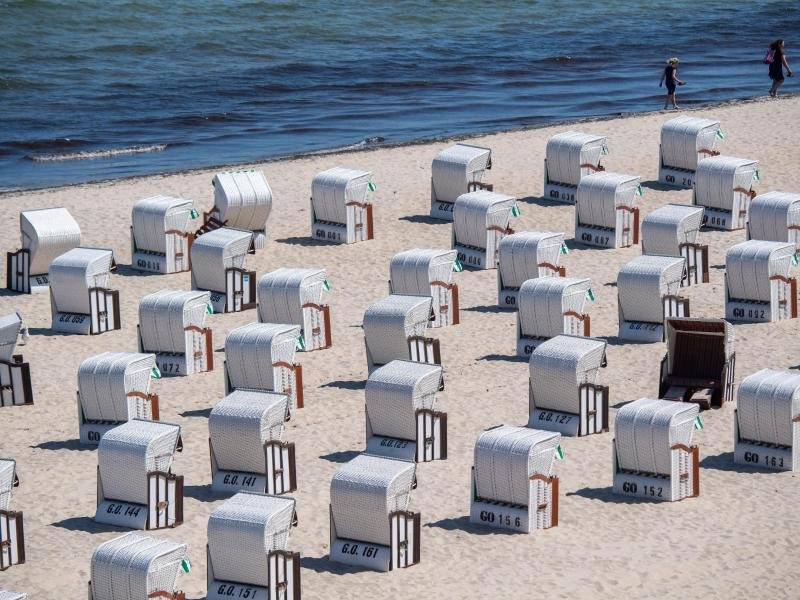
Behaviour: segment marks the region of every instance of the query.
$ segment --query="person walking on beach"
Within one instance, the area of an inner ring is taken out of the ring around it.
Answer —
[[[677,66],[679,62],[678,58],[674,57],[668,60],[660,81],[659,87],[666,83],[667,95],[665,102],[664,109],[668,109],[668,105],[671,101],[673,109],[679,109],[676,103],[675,95],[676,85],[684,85],[684,81],[678,79],[677,74]]]
[[[792,77],[793,73],[790,68],[787,61],[784,49],[784,39],[778,39],[772,43],[765,59],[769,66],[769,76],[772,80],[772,85],[769,91],[770,97],[777,97],[780,86],[784,83],[784,74],[783,70],[785,66],[788,77]]]

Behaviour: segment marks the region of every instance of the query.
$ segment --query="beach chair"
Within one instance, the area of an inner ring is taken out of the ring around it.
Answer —
[[[682,115],[667,121],[661,127],[660,142],[659,183],[685,189],[693,188],[698,162],[702,159],[719,155],[715,147],[717,140],[722,138],[719,121],[715,120]]]
[[[203,215],[203,225],[197,234],[199,236],[222,227],[241,229],[252,232],[253,250],[265,248],[267,238],[267,223],[272,207],[272,193],[263,171],[247,170],[217,173],[212,181],[214,189],[214,207]]]
[[[0,407],[19,405],[33,404],[33,397],[29,363],[25,362],[22,354],[15,353],[19,342],[24,344],[28,336],[28,330],[18,312],[0,317]]]
[[[299,349],[306,351],[322,350],[332,346],[332,326],[329,306],[323,303],[323,293],[330,289],[325,269],[317,268],[287,268],[283,267],[262,276],[258,283],[258,309],[259,321],[263,323],[288,324],[301,326],[302,340]]]
[[[420,513],[408,511],[411,490],[416,488],[415,466],[413,462],[361,454],[342,466],[333,476],[331,484],[330,523],[330,561],[386,572],[418,564],[420,557]]]
[[[566,269],[559,265],[564,239],[563,233],[528,231],[507,235],[500,241],[498,256],[498,307],[516,308],[519,289],[523,282],[542,277],[566,276]]]
[[[491,169],[491,149],[459,143],[442,150],[434,159],[432,165],[431,190],[431,207],[430,216],[435,219],[449,221],[453,220],[454,203],[458,197],[466,193],[478,190],[493,190],[493,184],[483,183],[485,171]]]
[[[207,533],[207,600],[228,600],[232,598],[248,598],[254,600],[301,600],[300,554],[289,550],[289,536],[291,528],[297,526],[296,501],[291,498],[241,492],[229,499],[213,510],[208,520]]]
[[[769,192],[755,197],[750,205],[747,231],[748,239],[762,240],[791,243],[795,248],[795,252],[800,252],[800,194],[777,192]]]
[[[717,156],[701,160],[698,164],[696,172],[693,196],[693,204],[705,207],[704,225],[710,228],[725,230],[735,230],[744,228],[747,222],[749,205],[756,196],[756,191],[752,189],[753,183],[759,180],[758,161],[727,156]]]
[[[236,389],[276,392],[288,395],[290,408],[302,408],[304,404],[303,393],[303,373],[301,365],[295,362],[296,350],[301,338],[301,327],[297,325],[287,325],[267,323],[251,323],[229,332],[225,342],[225,393],[229,394]]]
[[[191,248],[192,289],[211,292],[210,298],[214,311],[218,313],[243,311],[256,307],[256,273],[245,269],[246,255],[253,252],[253,233],[248,230],[221,227],[203,234],[196,238]]]
[[[420,296],[431,295],[433,302],[434,319],[430,324],[431,328],[458,324],[460,320],[458,285],[452,281],[452,273],[456,267],[457,255],[456,250],[422,249],[412,249],[395,254],[390,261],[389,294]]]
[[[368,193],[375,187],[371,182],[372,172],[336,167],[317,174],[312,181],[311,212],[311,226],[312,238],[330,242],[350,244],[373,239],[373,204],[367,200]]]
[[[498,529],[527,533],[558,526],[558,496],[559,480],[553,473],[553,465],[561,437],[557,432],[504,425],[488,428],[480,434],[474,448],[474,464],[472,468],[472,489],[470,511],[470,522],[476,524]]]
[[[432,317],[432,300],[430,296],[411,296],[391,295],[372,304],[364,312],[363,325],[368,366],[368,372],[372,373],[376,368],[387,364],[393,360],[406,360],[439,365],[441,361],[439,340],[424,336]]]
[[[512,196],[486,191],[478,191],[462,195],[457,198],[453,211],[452,248],[456,250],[458,259],[466,266],[478,269],[493,269],[497,267],[499,245],[503,237],[515,232],[509,226],[509,220],[516,207],[516,201]]]
[[[7,252],[7,289],[26,294],[47,291],[49,284],[49,265],[57,257],[80,245],[81,241],[80,227],[65,207],[20,211],[21,248],[15,252]]]
[[[447,459],[447,414],[436,410],[436,393],[442,388],[442,366],[409,361],[394,360],[370,373],[366,385],[366,454],[422,462]]]
[[[289,398],[284,394],[272,392],[235,390],[215,405],[209,416],[209,438],[212,478],[211,488],[213,492],[226,493],[241,491],[257,491],[272,494],[282,494],[296,489],[295,450],[294,444],[283,442],[284,423],[289,419]]]
[[[770,369],[763,369],[743,379],[739,386],[734,421],[734,463],[780,471],[795,471],[800,469],[800,374]]]
[[[89,600],[148,599],[155,598],[171,600],[185,600],[185,593],[176,590],[178,577],[183,567],[188,570],[187,544],[180,543],[135,532],[130,532],[100,544],[95,550],[91,559],[91,579],[89,583]]]
[[[179,425],[160,422],[132,419],[110,430],[101,437],[98,448],[97,504],[95,522],[136,529],[156,529],[179,526],[183,521],[183,476],[172,474],[171,467],[174,452],[182,449]]]
[[[584,311],[587,296],[590,292],[591,280],[587,278],[560,278],[551,277],[527,280],[521,284],[517,299],[517,337],[516,356],[527,358],[538,345],[553,337],[564,334],[589,337],[591,335],[590,318]]]
[[[10,509],[12,489],[20,484],[16,472],[16,462],[12,459],[0,458],[0,571],[3,571],[14,565],[23,564],[25,560],[25,552],[23,518],[23,512]]]
[[[750,240],[731,246],[727,251],[725,280],[726,294],[726,319],[731,321],[770,322],[797,317],[797,278],[789,277],[796,248],[791,243]]]
[[[134,204],[132,211],[131,241],[132,267],[142,271],[167,274],[190,271],[190,249],[195,236],[195,220],[198,215],[192,200],[159,195],[140,200]]]
[[[559,335],[539,345],[529,357],[529,414],[528,427],[550,431],[556,431],[565,436],[579,436],[607,432],[609,420],[609,388],[598,384],[599,369],[606,366],[606,342],[599,339]]]
[[[678,257],[683,257],[686,262],[686,274],[683,285],[691,285],[709,282],[709,270],[708,245],[697,244],[697,235],[704,219],[704,208],[699,206],[667,204],[647,214],[642,221],[641,228],[642,254]]]
[[[722,319],[684,318],[670,318],[666,323],[667,352],[661,362],[660,373],[659,398],[696,403],[702,408],[721,407],[726,402],[732,400],[735,368],[734,332],[731,324]]]
[[[608,152],[606,137],[574,131],[569,131],[551,136],[547,142],[544,169],[544,198],[569,204],[575,204],[577,187],[584,176],[605,170],[600,161]]]
[[[613,442],[613,492],[618,495],[662,501],[677,501],[699,495],[699,448],[692,444],[692,435],[699,408],[694,405],[681,404],[668,401],[643,398],[622,406],[617,412],[615,420],[615,438]]]
[[[584,176],[577,187],[575,217],[575,240],[585,245],[612,249],[632,246],[639,242],[639,209],[636,205],[636,196],[641,193],[640,178],[636,176],[605,172]]]
[[[160,373],[164,375],[189,375],[213,370],[213,357],[212,332],[210,328],[205,326],[206,316],[212,309],[209,291],[160,290],[141,299],[139,306],[139,323],[138,328],[139,352],[155,354]]]
[[[78,247],[68,251],[54,259],[51,263],[49,269],[52,321],[52,329],[57,332],[93,335],[120,329],[121,325],[120,316],[119,291],[107,288],[111,272],[116,269],[112,250],[104,249]]]
[[[664,340],[664,320],[673,317],[690,317],[689,299],[678,295],[685,272],[685,259],[681,257],[640,255],[621,267],[617,279],[619,324],[618,335],[620,339],[644,342],[660,342]]]
[[[0,589],[0,600],[28,600],[28,596],[26,593],[16,592],[5,590]]]
[[[124,352],[104,352],[88,358],[81,363],[78,370],[78,387],[77,396],[79,431],[79,439],[82,444],[97,445],[104,434],[121,424],[133,419],[140,419],[157,421],[160,415],[158,395],[150,392],[151,377],[157,373],[155,355]]]

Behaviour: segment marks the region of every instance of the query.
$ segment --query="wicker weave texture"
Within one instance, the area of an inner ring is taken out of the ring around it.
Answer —
[[[729,297],[733,299],[762,301],[769,302],[772,296],[772,283],[769,279],[773,276],[787,277],[792,266],[791,262],[795,249],[792,244],[757,240],[749,240],[730,247],[726,255],[726,283]]]
[[[695,418],[700,413],[697,404],[643,398],[625,405],[617,411],[615,422],[617,457],[619,468],[623,470],[670,476],[672,472],[672,459],[671,448],[677,444],[691,446]]]
[[[213,181],[215,194],[214,205],[219,212],[219,219],[224,222],[230,227],[256,231],[264,230],[272,208],[272,193],[263,171],[248,170],[250,171],[223,172],[216,174]]]
[[[132,209],[132,224],[134,240],[137,248],[141,250],[163,254],[167,253],[167,231],[177,231],[187,233],[192,229],[191,225],[193,220],[191,214],[195,204],[192,200],[159,195],[139,200]]]
[[[183,291],[166,289],[150,294],[142,298],[139,305],[139,321],[142,346],[145,351],[159,353],[185,353],[192,351],[186,347],[186,327],[204,328],[210,300],[210,293],[206,291]]]
[[[477,494],[480,498],[519,505],[526,506],[529,500],[530,477],[537,474],[551,476],[555,456],[555,451],[560,442],[561,435],[555,432],[503,425],[486,430],[481,433],[474,447],[474,474]]]
[[[365,202],[368,192],[368,186],[372,176],[371,172],[340,167],[335,167],[317,174],[312,181],[312,196],[311,201],[315,216],[318,221],[342,224],[347,225],[347,203],[352,201],[361,203]]]
[[[737,414],[740,437],[745,440],[783,446],[793,446],[793,419],[800,414],[800,374],[770,369],[763,369],[743,379],[738,389]]]
[[[16,464],[15,460],[3,458],[0,461],[0,510],[8,510],[10,506],[13,485],[15,477]]]
[[[390,261],[390,273],[391,293],[402,295],[432,295],[431,286],[432,281],[439,281],[447,284],[451,282],[454,264],[457,256],[457,251],[449,249],[412,249],[395,254]]]
[[[321,268],[289,268],[283,267],[265,274],[259,279],[257,292],[259,320],[265,323],[277,323],[302,325],[305,332],[307,328],[305,312],[303,308],[303,304],[322,304],[322,297],[326,276],[326,270]]]
[[[599,165],[606,141],[606,137],[574,131],[557,134],[548,139],[546,148],[547,170],[547,178],[551,182],[577,186],[583,177],[594,172],[592,169],[580,166],[584,164]]]
[[[508,228],[509,219],[516,199],[508,195],[482,190],[463,194],[456,199],[453,211],[453,228],[455,244],[478,248],[487,248],[487,229],[491,227],[498,227],[504,231]]]
[[[251,244],[253,237],[252,231],[227,227],[222,227],[206,233],[196,238],[191,248],[191,259],[193,280],[196,289],[222,292],[226,292],[226,269],[233,268],[245,268],[246,254]]]
[[[235,390],[215,405],[209,416],[209,427],[211,446],[220,469],[256,473],[266,473],[264,445],[267,441],[281,441],[285,422],[288,411],[288,395],[269,392]]]
[[[138,397],[128,397],[129,393],[137,392],[145,395],[149,393],[152,370],[157,364],[154,354],[146,354],[122,352],[105,352],[88,358],[81,363],[78,370],[78,389],[82,411],[85,419],[91,421],[127,421],[132,418],[150,418],[149,414],[140,413],[137,409],[142,403]]]
[[[209,557],[213,566],[215,579],[219,580],[265,587],[269,584],[268,554],[273,551],[287,550],[290,530],[294,519],[296,502],[293,498],[241,492],[236,494],[216,508],[210,515],[207,528]]]
[[[432,163],[432,182],[433,196],[436,201],[453,202],[461,195],[467,192],[468,184],[473,181],[481,182],[490,159],[491,149],[461,144],[456,144],[441,151],[434,159]]]
[[[666,295],[676,295],[680,289],[686,259],[674,257],[642,255],[623,265],[618,273],[617,285],[621,318],[627,321],[635,321],[651,323],[663,323],[663,303],[662,298]]]
[[[713,151],[715,147],[720,124],[717,120],[693,117],[684,115],[665,121],[662,126],[660,135],[661,153],[662,164],[666,166],[693,171],[697,168],[698,161],[706,157],[708,152],[699,153],[700,150]]]
[[[757,196],[751,203],[749,209],[749,218],[748,231],[750,239],[793,243],[795,247],[799,247],[800,235],[800,193],[769,192]]]
[[[582,177],[578,185],[576,195],[576,222],[581,225],[586,225],[600,227],[608,229],[617,229],[617,207],[624,207],[635,208],[635,193],[641,179],[637,176],[608,172],[600,172]]]
[[[23,321],[19,313],[13,313],[0,317],[0,360],[9,362],[14,354],[23,325]]]
[[[393,294],[370,305],[365,311],[363,321],[363,329],[367,347],[374,363],[379,365],[386,364],[396,359],[409,359],[408,337],[424,335],[429,323],[432,301],[431,296],[403,296]]]
[[[108,431],[100,440],[98,450],[99,476],[102,482],[105,498],[146,505],[148,501],[147,473],[157,471],[168,472],[170,468],[180,433],[180,426],[172,424],[134,419],[122,424]]]
[[[750,191],[758,166],[758,162],[753,160],[726,156],[716,156],[701,160],[697,167],[695,181],[695,198],[697,204],[711,208],[727,211],[733,210],[734,196],[734,188],[741,188]]]
[[[564,333],[564,313],[570,310],[582,315],[585,306],[586,294],[592,282],[587,278],[552,278],[528,279],[521,285],[517,300],[519,328],[519,334],[523,337],[553,337]]]
[[[411,462],[362,454],[342,466],[333,476],[331,484],[331,509],[336,532],[339,538],[352,539],[387,546],[390,542],[389,515],[393,512],[407,510],[415,474],[415,465]]]
[[[551,269],[538,266],[543,263],[555,266],[559,265],[561,253],[561,248],[564,242],[564,234],[552,232],[526,231],[506,236],[499,243],[499,274],[505,288],[519,288],[524,281],[554,274]]]
[[[226,338],[225,351],[228,376],[232,388],[271,391],[279,390],[280,376],[272,365],[279,362],[294,364],[297,341],[300,334],[300,326],[269,323],[251,323],[231,331]]]
[[[57,257],[80,245],[81,241],[81,232],[78,224],[66,208],[53,208],[25,211],[20,212],[21,248],[30,250],[30,273],[34,275],[48,273],[50,263]]]
[[[49,269],[50,288],[54,304],[57,312],[84,314],[90,314],[90,308],[89,289],[96,287],[104,288],[108,286],[113,258],[112,250],[78,247],[68,251],[54,259],[51,263]]]
[[[642,253],[648,255],[681,256],[680,245],[684,243],[695,243],[703,219],[704,211],[702,206],[667,204],[647,214],[642,221],[641,227],[642,239]]]
[[[5,590],[0,590],[0,600],[28,600],[28,596],[26,593],[16,592]]]

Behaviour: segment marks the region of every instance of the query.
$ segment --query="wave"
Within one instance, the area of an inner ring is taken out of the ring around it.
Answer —
[[[66,138],[50,138],[26,140],[11,140],[2,142],[3,145],[20,150],[40,150],[58,148],[67,148],[85,145],[91,143],[90,141],[83,139],[64,137]]]
[[[144,146],[135,146],[124,148],[90,151],[84,151],[68,153],[33,155],[26,155],[24,159],[36,162],[54,162],[97,159],[156,152],[166,151],[168,144],[156,144]]]

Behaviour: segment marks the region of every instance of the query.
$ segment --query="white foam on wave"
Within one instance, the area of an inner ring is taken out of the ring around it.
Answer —
[[[29,155],[24,158],[37,162],[52,162],[96,159],[145,153],[160,152],[166,150],[168,144],[156,144],[144,146],[134,146],[130,147],[104,150],[72,152],[68,153]]]

